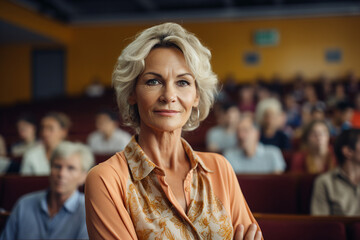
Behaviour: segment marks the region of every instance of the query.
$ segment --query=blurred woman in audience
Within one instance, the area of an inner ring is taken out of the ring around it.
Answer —
[[[57,112],[51,112],[46,114],[41,121],[41,144],[38,145],[28,150],[24,155],[21,165],[20,169],[20,173],[24,175],[49,175],[50,171],[50,165],[49,160],[54,150],[67,136],[71,123],[70,118],[63,113]]]
[[[334,155],[333,151],[329,144],[330,140],[330,132],[328,126],[324,120],[314,120],[305,127],[302,137],[302,150],[294,154],[291,164],[291,171],[297,172],[316,173],[321,173],[330,170],[336,166],[336,159]]]
[[[278,147],[282,150],[289,149],[291,144],[290,145],[290,140],[286,134],[281,130],[284,121],[282,112],[282,108],[281,104],[277,99],[273,98],[263,100],[258,103],[256,110],[256,116],[255,114],[257,124],[260,128],[261,132],[260,142],[264,144],[268,144],[273,145]]]
[[[248,112],[254,113],[256,106],[254,92],[254,87],[250,85],[244,85],[239,91],[239,102],[238,106],[239,110],[243,113]]]
[[[240,113],[236,105],[225,103],[221,105],[217,117],[218,125],[213,127],[209,129],[206,135],[206,145],[208,151],[221,153],[227,148],[231,148],[236,146],[237,144],[236,130],[238,121],[240,116]]]
[[[86,217],[90,239],[227,239],[232,240],[235,234],[235,239],[261,239],[261,234],[254,218],[248,207],[242,194],[235,174],[228,161],[219,154],[195,152],[186,141],[181,138],[182,131],[194,130],[207,116],[214,99],[217,88],[217,78],[211,69],[210,60],[211,54],[194,35],[188,32],[179,25],[172,23],[165,23],[145,30],[131,43],[123,51],[118,60],[113,75],[113,82],[116,92],[118,104],[123,121],[134,128],[137,133],[122,152],[93,168],[87,177],[85,191]]]
[[[39,143],[36,138],[36,129],[37,131],[36,122],[32,115],[23,115],[18,118],[17,123],[17,129],[19,136],[21,140],[13,145],[12,145],[11,149],[11,153],[12,157],[22,157],[25,152]]]
[[[325,103],[322,101],[320,101],[317,95],[317,93],[314,86],[310,83],[306,85],[305,90],[305,101],[303,104],[302,108],[306,108],[310,110],[314,108],[320,108],[325,109],[326,107]]]

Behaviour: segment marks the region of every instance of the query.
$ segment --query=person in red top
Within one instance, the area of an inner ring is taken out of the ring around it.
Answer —
[[[336,159],[332,149],[329,145],[330,139],[330,132],[328,126],[324,120],[314,120],[305,127],[304,132],[302,138],[302,142],[303,146],[301,151],[295,153],[292,160],[290,169],[294,172],[313,173],[311,174],[322,173],[328,171],[336,166]]]

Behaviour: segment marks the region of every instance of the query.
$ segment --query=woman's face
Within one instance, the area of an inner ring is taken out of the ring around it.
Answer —
[[[61,127],[60,123],[57,120],[52,117],[46,117],[42,119],[41,124],[41,135],[43,142],[46,146],[55,147],[63,140],[64,140],[67,134],[67,131]]]
[[[19,122],[18,120],[17,127],[20,138],[26,141],[35,139],[36,135],[36,129],[34,125],[26,121],[22,120],[20,120]]]
[[[327,128],[324,124],[320,123],[318,123],[314,125],[310,133],[308,138],[308,142],[309,146],[317,148],[326,147],[327,147],[329,143],[329,133]]]
[[[175,48],[156,48],[151,51],[145,60],[145,69],[138,79],[134,93],[129,97],[129,104],[137,104],[140,117],[140,129],[147,127],[159,131],[172,131],[182,128],[188,120],[193,108],[198,106],[199,98],[197,94],[195,79],[189,68],[181,51]]]

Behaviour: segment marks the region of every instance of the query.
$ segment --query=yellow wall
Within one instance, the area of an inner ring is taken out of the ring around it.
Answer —
[[[259,20],[189,23],[183,24],[189,31],[193,32],[201,39],[203,43],[211,49],[213,56],[212,62],[214,70],[222,80],[231,72],[240,82],[253,79],[260,75],[266,78],[271,78],[276,72],[285,79],[289,79],[299,72],[303,73],[305,77],[309,79],[317,77],[324,72],[331,77],[343,76],[348,70],[353,70],[360,76],[360,17],[338,17],[272,20]],[[147,25],[137,25],[125,26],[120,25],[108,27],[74,27],[74,40],[68,50],[68,93],[78,93],[95,77],[99,77],[105,84],[110,85],[112,72],[116,59],[125,45],[129,43],[135,33],[143,29]],[[280,41],[278,46],[270,47],[256,47],[252,39],[254,31],[258,29],[269,29],[274,28],[280,32]],[[324,54],[327,48],[340,48],[343,52],[342,62],[338,64],[325,63]],[[258,51],[261,56],[261,62],[256,66],[247,66],[242,62],[243,54],[248,51]]]
[[[303,73],[306,78],[311,79],[325,73],[331,77],[343,76],[349,70],[353,70],[360,77],[360,16],[348,16],[346,17],[335,17],[280,19],[262,20],[214,21],[191,23],[184,23],[185,27],[190,31],[195,33],[212,52],[213,56],[212,62],[214,70],[222,80],[231,72],[240,82],[253,79],[260,75],[266,78],[271,78],[275,72],[285,79],[289,79],[299,72]],[[131,40],[134,35],[142,29],[151,25],[139,24],[114,24],[105,26],[75,26],[69,27],[71,39],[67,44],[67,90],[69,94],[77,94],[83,91],[84,87],[97,77],[106,85],[111,86],[111,75],[116,59],[123,49]],[[1,76],[11,79],[18,79],[20,74],[26,83],[21,93],[15,93],[9,98],[0,97],[0,104],[5,102],[14,101],[18,99],[29,98],[30,94],[30,62],[24,59],[30,59],[30,52],[28,48],[20,47],[21,49],[0,47],[0,66]],[[272,47],[259,47],[254,45],[252,37],[255,30],[275,28],[280,32],[280,41],[278,46]],[[324,61],[324,51],[329,48],[340,48],[343,52],[342,62],[338,64],[329,64]],[[261,63],[256,66],[248,66],[244,65],[242,58],[245,51],[258,51],[261,56]],[[21,66],[14,73],[14,61],[5,61],[6,56],[14,60],[19,53],[23,57]],[[4,87],[15,89],[14,82],[10,82]]]
[[[30,56],[31,46],[25,45],[12,45],[2,46],[0,45],[0,104],[11,103],[17,101],[29,100],[31,97],[31,80],[30,66],[31,68]]]

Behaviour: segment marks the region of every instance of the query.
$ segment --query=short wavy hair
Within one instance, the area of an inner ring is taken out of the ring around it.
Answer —
[[[275,98],[268,98],[262,100],[257,104],[255,112],[255,118],[257,125],[261,128],[263,124],[265,112],[269,110],[275,111],[277,114],[281,114],[282,112],[282,106],[279,100]]]
[[[215,96],[218,91],[218,79],[212,70],[210,62],[211,56],[211,51],[201,44],[198,38],[178,24],[172,23],[164,23],[146,29],[137,36],[122,52],[118,59],[113,72],[112,79],[112,83],[115,89],[118,107],[122,118],[123,124],[132,127],[137,132],[139,132],[140,122],[140,117],[138,112],[137,105],[130,105],[128,102],[129,97],[135,89],[137,78],[145,70],[145,59],[152,49],[160,47],[168,48],[174,47],[180,50],[183,54],[187,64],[195,77],[197,92],[199,99],[199,104],[197,109],[193,110],[187,122],[183,128],[184,132],[196,129],[202,120],[206,118],[214,102]]]
[[[88,172],[94,165],[95,164],[95,160],[94,156],[89,147],[84,144],[76,142],[64,141],[58,145],[54,151],[50,159],[50,163],[52,164],[55,159],[62,158],[67,158],[75,154],[79,154],[81,161],[82,165],[82,169],[84,172]]]

